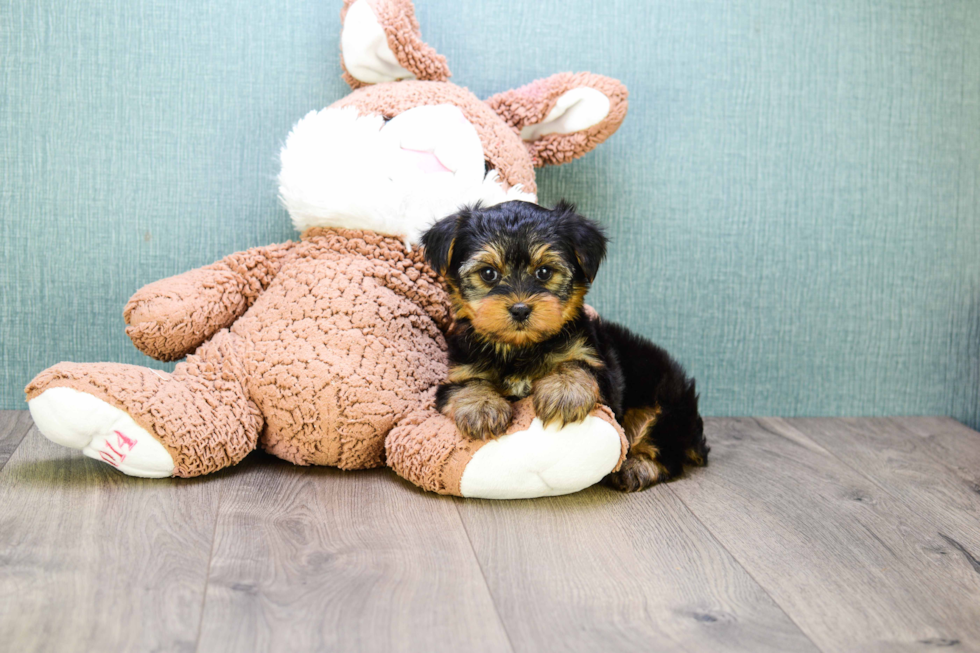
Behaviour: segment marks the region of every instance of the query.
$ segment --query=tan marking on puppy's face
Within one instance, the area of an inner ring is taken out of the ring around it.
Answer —
[[[508,294],[488,296],[469,304],[472,311],[471,323],[478,334],[509,345],[521,347],[538,343],[558,333],[563,325],[561,305],[557,297],[536,295],[528,297]],[[515,321],[510,312],[510,308],[517,303],[526,303],[532,309],[527,321],[520,323]]]
[[[541,267],[549,267],[559,272],[568,273],[564,259],[550,244],[544,243],[533,245],[530,249],[530,264],[528,268],[529,273],[533,273],[537,269]]]
[[[472,320],[473,314],[469,302],[464,298],[459,289],[451,281],[447,279],[448,288],[452,313],[455,320],[459,320],[463,319]]]
[[[470,320],[477,333],[493,341],[520,347],[538,343],[558,333],[569,317],[577,314],[577,308],[567,306],[551,291],[560,289],[571,274],[560,255],[547,244],[532,247],[530,261],[526,268],[518,269],[508,261],[502,244],[493,242],[485,245],[460,266],[459,274],[460,286],[466,290],[459,292],[459,299],[467,305],[456,312],[457,319],[464,316]],[[544,292],[529,293],[517,291],[499,294],[490,294],[501,283],[508,287],[519,286],[543,268],[547,269],[549,278],[545,281],[537,280]],[[525,322],[519,322],[510,314],[510,308],[517,303],[527,304],[532,310]]]
[[[483,286],[489,290],[495,285],[486,281],[479,274],[486,268],[490,268],[496,271],[501,279],[506,277],[511,273],[506,261],[506,254],[500,246],[492,243],[486,245],[470,256],[468,260],[460,266],[459,274],[460,278],[468,278],[478,286]]]
[[[539,271],[548,270],[549,277],[546,281],[538,280],[543,288],[562,299],[562,303],[567,305],[580,285],[573,282],[573,271],[563,256],[549,244],[545,243],[530,247],[530,262],[525,272],[528,277],[536,277]],[[587,288],[583,286],[583,298]]]
[[[575,319],[580,313],[584,304],[584,299],[588,291],[588,287],[582,284],[573,284],[572,290],[562,309],[562,320],[565,322]]]
[[[463,260],[450,274],[455,318],[469,320],[476,334],[486,342],[493,344],[498,351],[513,347],[528,347],[544,341],[559,333],[566,323],[580,315],[588,284],[577,274],[574,261],[558,244],[543,239],[554,237],[550,234],[510,232],[504,226],[497,235],[469,234],[466,241],[481,240],[462,256]],[[525,304],[531,311],[524,317],[513,314],[512,309],[516,304]]]

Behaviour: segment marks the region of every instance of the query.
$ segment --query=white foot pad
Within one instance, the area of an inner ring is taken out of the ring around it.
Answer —
[[[106,462],[127,475],[148,478],[172,477],[174,469],[172,456],[159,441],[135,423],[127,413],[89,394],[64,387],[55,387],[47,390],[28,402],[33,421],[43,435],[56,444],[79,450],[88,457]]]
[[[514,499],[561,495],[577,492],[598,482],[615,467],[621,453],[621,441],[618,432],[607,421],[589,415],[584,421],[560,427],[553,425],[545,429],[540,419],[535,418],[528,429],[510,434],[488,442],[475,453],[462,474],[459,491],[463,497],[498,499]]]

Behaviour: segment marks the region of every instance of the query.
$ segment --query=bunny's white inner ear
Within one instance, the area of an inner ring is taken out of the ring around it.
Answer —
[[[415,79],[415,75],[400,65],[388,44],[387,37],[375,14],[366,0],[360,0],[350,6],[347,11],[341,35],[341,47],[345,66],[349,74],[361,82],[372,84],[393,81],[401,79]]]
[[[601,92],[591,87],[576,87],[559,96],[554,107],[541,123],[524,126],[521,130],[521,138],[525,141],[532,141],[546,135],[555,133],[567,134],[587,129],[603,121],[610,111],[610,99]]]

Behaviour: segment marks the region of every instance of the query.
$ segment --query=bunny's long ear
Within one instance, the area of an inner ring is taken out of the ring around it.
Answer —
[[[344,69],[344,78],[353,89],[370,84],[408,79],[444,81],[451,76],[445,57],[436,53],[434,49],[422,41],[419,27],[411,0],[345,0],[341,15],[343,25],[341,37],[341,63]]]
[[[533,82],[525,86],[495,95],[485,101],[490,107],[518,132],[531,154],[535,166],[558,165],[571,161],[592,150],[618,129],[627,112],[627,88],[618,80],[590,73],[560,73]]]

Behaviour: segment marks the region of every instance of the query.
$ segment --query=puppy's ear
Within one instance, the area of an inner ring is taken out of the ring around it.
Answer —
[[[560,232],[574,253],[576,260],[589,283],[592,283],[605,256],[608,239],[600,226],[588,219],[576,213],[575,206],[563,200],[556,205],[554,211],[558,216]]]
[[[444,218],[436,223],[422,235],[421,240],[424,249],[423,253],[426,260],[433,269],[445,276],[450,264],[457,235],[458,225],[463,219],[463,214],[461,213]]]

